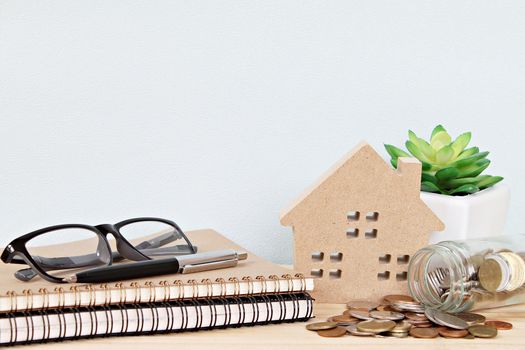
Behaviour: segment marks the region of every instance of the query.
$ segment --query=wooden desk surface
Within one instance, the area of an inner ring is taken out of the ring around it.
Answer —
[[[314,332],[307,331],[303,322],[295,323],[192,332],[173,334],[101,338],[35,345],[31,345],[30,349],[66,350],[71,349],[106,349],[117,350],[140,349],[159,350],[166,349],[173,350],[188,349],[192,350],[201,349],[213,350],[226,349],[240,349],[244,350],[259,349],[349,349],[353,344],[355,349],[389,349],[393,346],[402,349],[452,349],[456,350],[461,346],[467,346],[467,350],[478,349],[525,349],[525,304],[517,306],[497,309],[480,312],[490,319],[504,320],[513,323],[514,329],[507,331],[500,331],[498,337],[491,339],[450,339],[438,338],[434,339],[396,338],[378,338],[347,336],[336,338],[324,338],[319,336]],[[342,313],[345,308],[343,304],[316,304],[314,313],[317,318],[310,321],[323,320],[330,316]]]

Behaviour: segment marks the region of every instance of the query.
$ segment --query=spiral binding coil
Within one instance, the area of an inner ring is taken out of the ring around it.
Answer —
[[[305,275],[296,274],[292,277],[289,273],[280,277],[273,275],[267,277],[263,276],[257,276],[253,279],[247,275],[241,278],[231,277],[226,280],[221,277],[212,282],[208,278],[201,281],[189,280],[185,282],[178,280],[172,282],[166,281],[155,282],[147,281],[141,283],[133,282],[126,286],[121,282],[117,283],[112,286],[105,284],[95,287],[91,285],[79,285],[71,286],[69,290],[57,289],[50,293],[46,288],[40,288],[36,294],[30,289],[24,290],[20,296],[14,291],[7,292],[8,306],[3,312],[8,313],[16,311],[25,311],[37,309],[47,310],[51,307],[55,308],[88,306],[113,305],[134,302],[152,302],[191,299],[204,299],[212,297],[224,297],[228,294],[228,290],[233,290],[230,296],[234,297],[242,295],[251,296],[255,295],[255,281],[260,284],[257,295],[272,293],[305,292],[307,288]],[[286,280],[287,284],[286,291],[281,286],[281,280]],[[57,296],[56,300],[51,306],[50,301],[50,295]],[[149,299],[143,296],[145,289],[149,290]],[[267,281],[272,281],[274,286],[272,291]],[[41,301],[41,305],[35,302],[37,296]],[[300,284],[300,288],[296,288],[297,280]],[[103,298],[97,299],[99,294],[103,294]],[[219,290],[219,295],[216,295],[217,285]],[[113,298],[114,294],[118,294],[118,298]],[[204,284],[204,289],[198,288]],[[131,298],[131,291],[135,297]],[[228,288],[229,284],[234,288]],[[189,293],[187,287],[191,287]]]
[[[208,329],[296,321],[309,319],[312,315],[313,299],[306,293],[300,293],[261,295],[249,292],[248,295],[220,298],[175,300],[162,302],[140,303],[140,295],[136,294],[134,304],[117,303],[110,306],[97,306],[67,307],[60,309],[48,309],[36,311],[24,311],[23,314],[11,312],[7,314],[3,327],[8,325],[9,329],[6,334],[9,344],[55,341],[70,338],[80,338],[124,334],[134,334],[132,335],[171,332],[198,329]],[[25,333],[20,333],[16,326],[24,319],[27,329]],[[120,312],[121,328],[114,329],[115,317]],[[60,294],[62,306],[64,303],[64,289],[58,288],[54,291]],[[211,286],[212,282],[207,279],[200,282]],[[224,312],[224,316],[220,324],[217,316]],[[29,301],[31,295],[30,291],[24,291]],[[146,316],[151,317],[151,322],[145,323]],[[40,319],[38,326],[34,323],[35,317]],[[108,286],[103,285],[99,287],[107,291]],[[223,280],[215,282],[224,284],[229,283]],[[176,317],[175,312],[178,308],[180,317]],[[161,323],[160,313],[162,310],[164,316]],[[136,327],[130,328],[132,319]],[[106,301],[111,298],[108,290]],[[105,316],[104,322],[100,319],[101,315]],[[42,329],[35,333],[35,327]],[[210,311],[204,314],[204,308]],[[301,309],[301,301],[305,307]],[[82,321],[88,319],[88,324]],[[150,296],[151,301],[156,297]],[[230,283],[237,283],[233,279]],[[68,327],[75,327],[69,331]],[[234,319],[233,314],[239,317]],[[250,319],[245,318],[251,314]],[[52,333],[52,328],[57,329]]]
[[[196,280],[192,279],[191,279],[187,281],[187,284],[191,285],[192,293],[190,299],[196,299],[198,296],[198,284]]]
[[[253,296],[254,294],[254,286],[252,278],[248,276],[246,276],[242,278],[242,281],[247,283],[247,287],[248,286],[246,295],[249,296]]]
[[[165,301],[170,300],[171,292],[169,284],[169,282],[165,280],[159,282],[159,285],[163,287],[163,297],[162,302],[167,302]]]
[[[261,295],[267,293],[267,287],[266,278],[263,276],[257,276],[256,279],[262,282]]]
[[[232,284],[233,282],[234,288],[233,297],[241,295],[240,294],[240,289],[241,289],[239,281],[236,277],[231,277],[228,279]]]
[[[217,277],[216,282],[220,284],[220,292],[219,297],[222,298],[226,296],[227,292],[227,288],[226,281],[222,278],[218,278]]]
[[[34,336],[34,322],[32,317],[28,317],[28,312],[33,309],[33,298],[31,289],[27,289],[22,292],[25,295],[26,299],[25,303],[26,307],[24,311],[24,315],[26,323],[26,326],[28,330],[26,340],[25,342],[27,343],[33,340]]]
[[[149,297],[147,302],[150,303],[156,300],[156,292],[155,288],[153,284],[153,282],[149,281],[147,282],[145,282],[145,286],[147,286],[149,290]]]
[[[184,283],[180,280],[175,280],[174,283],[175,286],[177,287],[178,291],[177,299],[185,299],[185,292]]]
[[[269,278],[270,280],[274,281],[274,292],[276,293],[280,293],[280,288],[279,277],[276,275],[270,275]]]

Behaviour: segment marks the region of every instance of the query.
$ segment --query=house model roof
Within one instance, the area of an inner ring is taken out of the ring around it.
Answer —
[[[393,206],[408,206],[407,211],[410,215],[416,215],[419,221],[428,233],[432,231],[440,231],[444,229],[444,225],[439,219],[424,203],[419,197],[420,189],[421,163],[415,158],[398,158],[398,169],[393,169],[367,142],[361,142],[323,174],[317,181],[303,192],[289,207],[282,211],[280,220],[282,224],[288,226],[293,225],[300,219],[312,214],[312,208],[323,206],[333,197],[336,202],[341,198],[337,198],[341,192],[354,193],[356,197],[368,197],[366,203],[383,201],[388,202]],[[357,202],[361,202],[361,198],[355,198]]]

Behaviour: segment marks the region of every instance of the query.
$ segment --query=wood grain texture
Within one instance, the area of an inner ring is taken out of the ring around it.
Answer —
[[[63,350],[84,349],[88,350],[97,349],[127,350],[132,349],[153,349],[158,350],[189,349],[193,350],[204,349],[210,350],[255,349],[350,349],[350,348],[367,350],[380,349],[389,350],[393,347],[401,349],[416,349],[433,350],[466,348],[470,350],[475,349],[525,349],[525,304],[515,306],[490,310],[482,312],[489,320],[502,320],[510,322],[514,325],[514,329],[507,331],[500,331],[498,337],[491,339],[423,339],[407,338],[403,339],[389,338],[374,338],[347,336],[339,338],[322,338],[314,332],[305,330],[305,323],[297,323],[225,329],[218,330],[132,337],[113,337],[33,345],[31,349]],[[344,304],[315,304],[316,319],[310,321],[324,320],[330,316],[341,313],[345,308]]]
[[[421,248],[428,244],[430,232],[444,229],[443,224],[420,198],[421,162],[411,158],[398,158],[398,169],[392,169],[369,144],[361,143],[339,161],[312,186],[308,189],[287,209],[282,212],[281,224],[294,227],[294,266],[306,276],[312,275],[320,277],[316,280],[313,296],[318,302],[341,303],[351,299],[379,299],[386,294],[406,294],[408,258]],[[311,258],[317,252],[324,253],[318,258]],[[342,257],[338,259],[329,258],[333,253]],[[367,213],[375,213],[370,220]],[[352,217],[349,212],[359,214]]]

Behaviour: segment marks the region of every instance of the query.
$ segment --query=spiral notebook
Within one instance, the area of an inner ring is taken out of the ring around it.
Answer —
[[[248,252],[248,259],[239,263],[236,267],[188,274],[163,275],[146,280],[129,280],[116,283],[99,285],[65,284],[54,284],[39,278],[26,282],[18,281],[12,274],[19,269],[24,265],[0,264],[0,312],[8,312],[37,310],[53,308],[89,307],[108,305],[148,303],[200,298],[261,295],[292,293],[312,291],[314,286],[313,279],[268,261]],[[189,231],[188,236],[193,243],[199,247],[199,252],[225,249],[246,250],[212,229]],[[62,249],[75,253],[82,242],[60,244]],[[147,237],[136,238],[137,242],[147,239]]]
[[[281,294],[195,300],[186,300],[157,303],[150,303],[57,309],[52,310],[9,313],[0,314],[0,345],[7,345],[120,335],[140,335],[231,327],[285,322],[306,321],[313,315],[312,298],[306,293],[296,293],[292,294]]]

